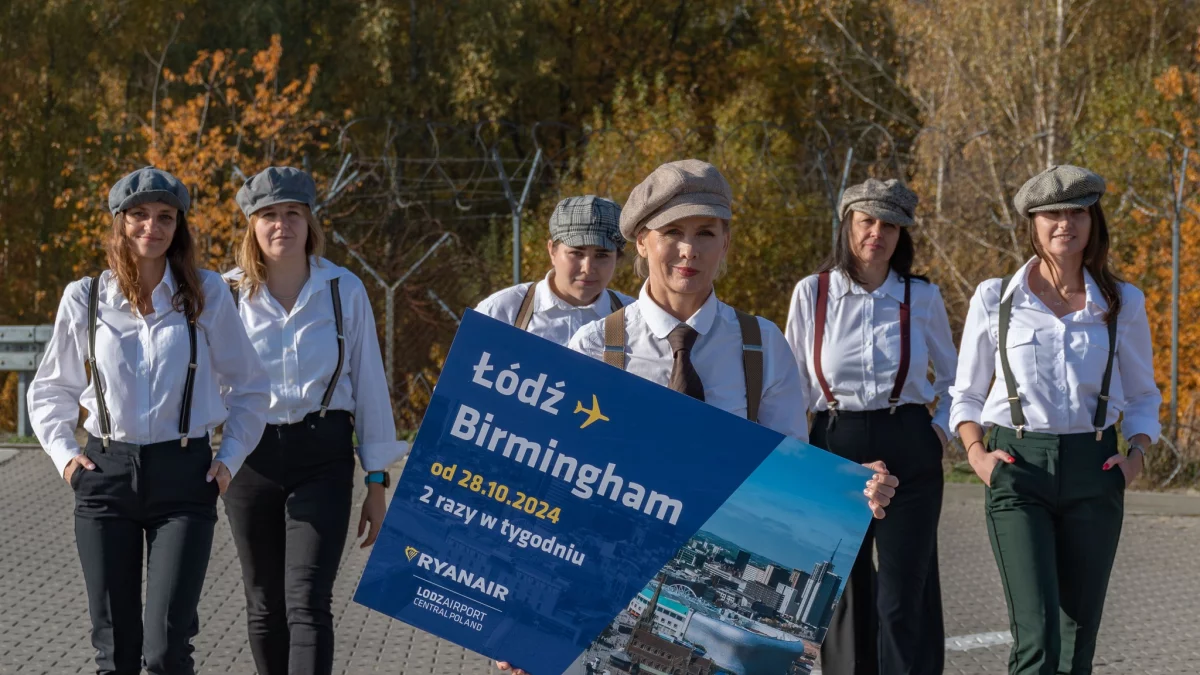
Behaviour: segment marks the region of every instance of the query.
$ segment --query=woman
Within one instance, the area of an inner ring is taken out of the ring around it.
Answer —
[[[331,673],[334,649],[332,591],[349,526],[356,450],[366,474],[367,492],[357,529],[364,548],[374,543],[386,512],[385,489],[391,484],[386,469],[406,452],[408,444],[398,441],[372,310],[364,285],[354,274],[322,258],[325,238],[313,213],[316,197],[315,184],[307,172],[287,167],[271,167],[247,180],[236,199],[250,224],[238,253],[240,267],[225,275],[232,281],[242,323],[272,380],[266,432],[225,496],[226,511],[242,567],[250,647],[260,675]]]
[[[620,207],[610,200],[589,195],[567,198],[558,203],[550,219],[547,247],[552,266],[543,281],[520,284],[501,290],[482,301],[476,309],[482,313],[565,346],[572,335],[584,325],[607,316],[613,311],[632,302],[633,298],[607,288],[612,278],[625,243],[619,230]]]
[[[1008,671],[1013,674],[1090,673],[1107,586],[1121,531],[1125,487],[1141,472],[1144,455],[1161,431],[1158,418],[1161,396],[1155,385],[1150,336],[1143,293],[1114,275],[1108,262],[1109,234],[1100,199],[1106,189],[1103,178],[1085,169],[1063,164],[1029,179],[1016,195],[1014,205],[1025,220],[1034,255],[1013,277],[984,281],[975,291],[964,328],[950,420],[966,447],[972,468],[988,487],[985,507],[988,531],[1005,590],[1013,639]],[[1128,457],[1119,452],[1115,423],[1123,412],[1121,431],[1129,443]]]
[[[930,674],[943,672],[944,638],[936,546],[943,489],[942,451],[949,434],[950,387],[958,360],[940,289],[912,271],[914,245],[907,228],[912,226],[918,196],[895,179],[884,182],[872,179],[847,189],[838,208],[842,223],[833,252],[816,274],[799,282],[793,294],[785,334],[809,386],[810,409],[816,412],[811,431],[812,444],[856,462],[883,461],[906,487],[888,508],[888,519],[873,524],[867,534],[822,646],[822,671],[828,675],[890,673]],[[931,360],[936,376],[932,384],[926,376]]]
[[[718,300],[713,288],[731,242],[731,189],[715,166],[698,160],[685,160],[661,165],[632,192],[621,217],[621,234],[637,246],[635,269],[645,281],[637,301],[602,320],[587,325],[572,338],[569,347],[649,379],[803,441],[809,437],[805,415],[805,388],[781,331],[769,321],[740,312]],[[871,510],[878,519],[894,494],[897,481],[880,462],[869,465],[877,471],[865,487]],[[613,345],[605,338],[607,333],[620,336]],[[510,663],[498,663],[501,670],[511,669]]]
[[[120,179],[108,193],[113,222],[106,246],[109,269],[97,277],[70,283],[62,296],[51,340],[27,396],[36,435],[75,494],[75,532],[88,600],[98,673],[135,675],[144,667],[150,674],[193,674],[191,639],[199,632],[197,609],[212,545],[218,493],[222,493],[262,434],[269,384],[261,362],[243,333],[226,286],[216,273],[196,269],[193,242],[185,219],[190,195],[177,177],[153,168],[143,168]],[[74,435],[81,404],[86,410],[87,445],[81,452]],[[222,441],[214,459],[208,435],[223,422]],[[144,620],[142,600],[143,555],[146,559]]]

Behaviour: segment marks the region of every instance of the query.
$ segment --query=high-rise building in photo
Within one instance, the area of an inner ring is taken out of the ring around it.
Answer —
[[[798,621],[813,626],[825,626],[831,617],[833,605],[841,585],[841,577],[833,573],[834,565],[832,560],[836,555],[837,546],[829,560],[816,564],[802,595],[795,616]]]
[[[736,556],[735,563],[735,567],[738,577],[742,575],[750,561],[750,552],[739,550]]]

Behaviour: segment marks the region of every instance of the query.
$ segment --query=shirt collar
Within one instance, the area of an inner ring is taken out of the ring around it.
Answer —
[[[1109,305],[1093,276],[1085,267],[1083,270],[1086,304],[1094,313],[1101,314],[1108,311]],[[1029,284],[1028,278],[1033,264],[1039,261],[1039,256],[1033,256],[1014,274],[1013,281],[1007,289],[1003,289],[1001,296],[1001,303],[1019,288],[1026,299],[1032,298],[1034,294]]]
[[[1109,310],[1109,305],[1096,281],[1089,271],[1084,267],[1084,282],[1086,302],[1100,313],[1105,313]]]
[[[592,310],[605,317],[611,310],[609,294],[606,288],[602,290],[595,301],[589,305],[577,306],[570,304],[555,293],[552,288],[552,280],[555,270],[551,269],[545,276],[542,282],[534,282],[534,311],[556,308],[565,311]]]
[[[1028,275],[1029,269],[1034,262],[1039,259],[1036,255],[1025,262],[1013,276],[1012,282],[1010,282],[1007,288],[1001,289],[1001,294],[1000,301],[1003,302],[1019,288],[1026,297],[1031,297],[1033,294],[1028,282]]]
[[[309,277],[302,289],[293,307],[293,313],[298,311],[316,294],[326,288],[328,280],[340,276],[340,269],[325,259],[314,256],[309,256]]]
[[[649,281],[647,280],[643,285],[639,293],[638,303],[641,314],[654,335],[660,339],[666,339],[670,332],[683,322],[674,317],[656,303],[648,293]],[[714,290],[709,295],[702,307],[687,319],[686,323],[693,328],[701,335],[706,335],[712,327],[718,312],[720,304]]]
[[[173,300],[179,286],[174,278],[169,262],[165,267],[162,279],[151,292],[151,302],[155,312],[160,315],[173,309]],[[109,270],[105,279],[110,305],[117,309],[132,308],[133,304],[122,293],[115,273]]]
[[[831,272],[830,290],[833,297],[839,299],[847,294],[862,295],[872,295],[876,297],[889,296],[902,303],[904,299],[904,283],[894,270],[889,270],[888,276],[880,287],[870,292],[855,282],[839,267]]]

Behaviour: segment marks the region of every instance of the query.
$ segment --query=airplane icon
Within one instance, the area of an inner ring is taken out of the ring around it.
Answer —
[[[610,419],[602,414],[598,403],[597,396],[593,393],[592,400],[592,407],[590,410],[583,407],[582,402],[577,401],[577,406],[574,413],[586,412],[589,418],[583,422],[580,427],[582,429],[587,427],[598,420],[603,421],[610,421]]]

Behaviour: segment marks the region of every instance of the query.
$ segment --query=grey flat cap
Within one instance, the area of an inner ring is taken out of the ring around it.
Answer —
[[[1075,208],[1086,208],[1096,203],[1106,190],[1106,184],[1103,178],[1097,174],[1081,167],[1070,165],[1056,165],[1028,180],[1018,191],[1013,200],[1014,206],[1021,215],[1027,218],[1034,212],[1065,210]]]
[[[316,205],[316,187],[313,178],[305,171],[289,167],[270,167],[255,175],[245,182],[236,195],[236,201],[247,218],[256,212],[269,206],[282,203],[302,203],[314,210]]]
[[[850,211],[862,212],[888,223],[903,227],[908,227],[914,224],[913,216],[918,202],[918,196],[897,179],[883,181],[869,179],[865,182],[849,187],[844,191],[839,207],[839,217],[844,220]]]
[[[641,229],[657,229],[669,223],[691,216],[708,216],[728,221],[732,219],[731,207],[732,191],[727,181],[716,167],[702,160],[688,159],[664,164],[655,169],[645,180],[633,189],[621,213],[620,228],[622,234],[628,241],[634,241]]]
[[[108,206],[113,215],[126,211],[138,205],[155,202],[161,202],[176,208],[185,214],[190,206],[190,196],[186,187],[179,179],[167,172],[151,167],[144,167],[126,175],[116,182],[109,191]]]
[[[586,195],[566,198],[559,202],[550,217],[549,226],[551,239],[572,247],[597,246],[612,250],[622,249],[625,243],[620,231],[621,207],[612,201],[592,195]]]

